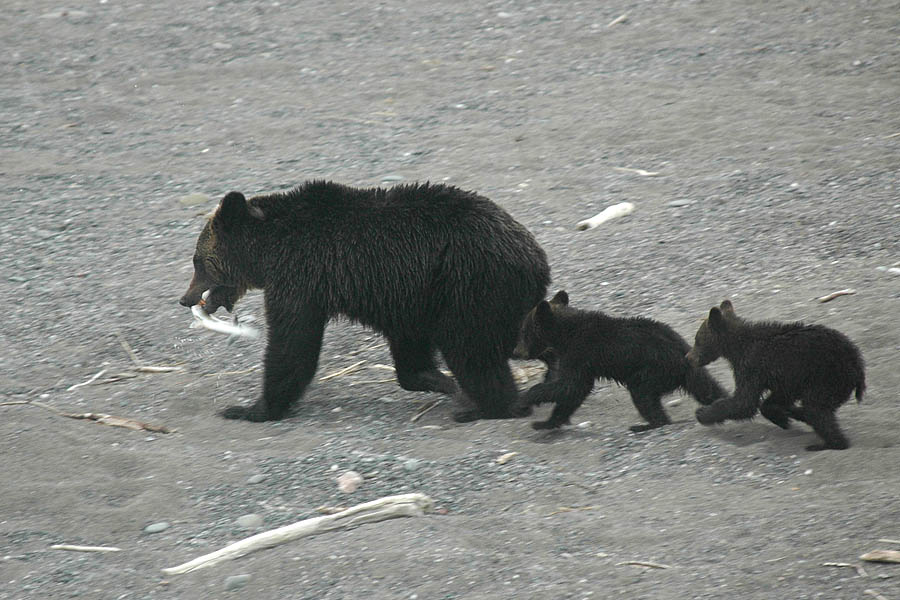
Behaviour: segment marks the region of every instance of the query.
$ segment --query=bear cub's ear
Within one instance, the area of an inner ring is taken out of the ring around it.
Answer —
[[[552,324],[554,319],[553,310],[549,302],[543,299],[536,307],[535,312],[535,319],[540,327],[545,327]]]
[[[569,296],[565,290],[559,290],[550,301],[550,303],[560,306],[568,306],[569,302]]]
[[[720,308],[714,307],[709,310],[708,322],[713,331],[720,332],[725,329],[725,321],[723,313]]]
[[[255,206],[250,206],[247,202],[243,194],[239,192],[232,191],[225,195],[220,204],[217,215],[223,225],[228,229],[250,217],[263,220],[265,216],[262,210]]]

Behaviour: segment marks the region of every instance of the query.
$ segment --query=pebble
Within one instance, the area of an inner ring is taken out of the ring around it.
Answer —
[[[404,177],[400,175],[388,174],[390,175],[384,175],[381,179],[382,182],[396,182],[403,181]]]
[[[403,462],[403,467],[405,471],[410,472],[414,471],[420,468],[422,462],[417,459],[409,459]]]
[[[672,207],[681,207],[693,205],[693,201],[685,199],[681,199],[679,200],[674,200],[667,203],[667,206]]]
[[[260,527],[263,523],[263,517],[257,514],[247,514],[236,519],[236,525],[244,529],[254,529]]]
[[[337,477],[338,488],[345,493],[354,493],[356,490],[363,481],[363,477],[358,472],[352,471],[348,471]]]
[[[260,483],[268,477],[264,474],[256,474],[248,478],[247,483],[250,484],[255,484]]]
[[[166,522],[157,522],[159,523],[154,523],[145,527],[143,532],[151,534],[158,533],[166,530],[170,527],[170,523]]]
[[[231,591],[239,589],[245,586],[250,580],[252,576],[249,574],[242,574],[230,576],[225,579],[225,587],[226,591]]]
[[[195,206],[203,204],[210,202],[210,198],[208,195],[201,193],[193,193],[182,197],[179,199],[179,203],[184,206]]]

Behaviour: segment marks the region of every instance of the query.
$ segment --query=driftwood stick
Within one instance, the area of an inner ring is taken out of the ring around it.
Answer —
[[[412,493],[386,497],[352,507],[336,514],[311,518],[258,534],[234,543],[219,550],[174,567],[161,569],[164,574],[172,575],[185,573],[245,555],[258,549],[271,547],[304,537],[341,529],[351,528],[363,524],[404,516],[421,516],[431,508],[432,502],[428,495]]]
[[[894,550],[874,550],[859,557],[861,560],[873,562],[900,563],[900,551]]]
[[[73,413],[65,412],[46,404],[36,401],[10,401],[0,403],[0,406],[29,405],[44,409],[63,417],[79,420],[89,420],[111,426],[121,427],[133,430],[141,430],[159,433],[171,433],[177,430],[163,426],[155,425],[124,417],[119,417],[103,413]]]
[[[900,544],[900,540],[894,539],[881,538],[881,539],[876,540],[880,543],[899,544]]]
[[[441,403],[441,399],[439,399],[434,401],[430,404],[415,414],[409,421],[413,423],[416,422],[423,416],[429,412]]]
[[[620,217],[631,213],[634,209],[634,204],[627,202],[622,202],[617,204],[609,206],[599,213],[588,219],[580,221],[576,225],[577,230],[582,231],[592,229],[612,219]]]
[[[851,295],[856,294],[856,290],[848,288],[833,292],[824,296],[817,298],[818,302],[825,303],[830,301],[838,297],[846,295]]]
[[[70,386],[66,391],[72,391],[80,387],[88,385],[92,383],[108,371],[104,368],[89,379],[87,381]]]
[[[120,331],[116,331],[116,336],[118,337],[120,344],[129,356],[135,366],[140,366],[140,362],[136,354],[122,335]]]
[[[671,568],[670,566],[663,564],[656,563],[645,561],[625,561],[616,564],[616,566],[629,565],[660,569],[667,569]]]
[[[359,369],[360,366],[366,362],[365,360],[361,360],[349,366],[327,375],[320,377],[318,381],[324,381],[344,375],[352,372]]]
[[[97,552],[101,553],[118,552],[122,551],[122,549],[117,547],[91,546],[60,544],[50,545],[50,549],[83,552]]]

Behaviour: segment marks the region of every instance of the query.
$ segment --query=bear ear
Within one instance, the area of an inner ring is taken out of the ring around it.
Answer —
[[[551,323],[554,319],[553,310],[549,302],[544,300],[537,305],[535,311],[535,319],[539,326],[545,326]]]
[[[733,305],[730,300],[725,299],[720,305],[719,309],[720,308],[723,313],[729,313],[734,314],[734,309]]]
[[[228,229],[245,220],[249,213],[246,199],[242,193],[232,191],[225,195],[221,202],[218,210],[216,214],[217,219]]]
[[[569,302],[569,296],[565,290],[559,290],[550,301],[550,303],[562,306],[568,306]]]
[[[719,332],[725,329],[725,322],[724,317],[722,311],[718,308],[714,307],[710,309],[708,318],[708,322],[713,331]]]

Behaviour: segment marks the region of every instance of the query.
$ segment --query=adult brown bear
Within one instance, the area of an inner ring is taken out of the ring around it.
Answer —
[[[531,234],[496,204],[476,194],[445,185],[418,184],[384,188],[360,189],[318,180],[287,191],[247,199],[237,191],[227,194],[200,234],[194,257],[194,276],[180,304],[194,306],[206,289],[211,290],[205,305],[209,313],[222,306],[229,310],[248,289],[263,288],[268,329],[263,394],[251,407],[231,406],[222,413],[226,418],[259,421],[282,419],[309,384],[316,370],[325,324],[340,314],[382,333],[388,340],[399,383],[404,389],[458,393],[456,382],[436,369],[435,352],[440,351],[461,388],[454,417],[457,421],[525,416],[531,408],[518,405],[517,391],[508,364],[523,317],[544,295],[550,279],[546,256]]]

